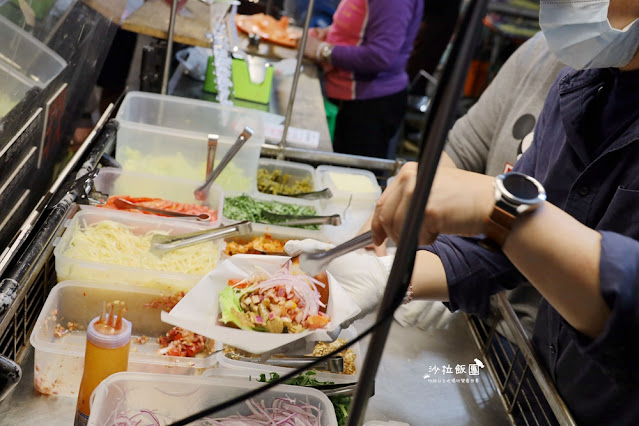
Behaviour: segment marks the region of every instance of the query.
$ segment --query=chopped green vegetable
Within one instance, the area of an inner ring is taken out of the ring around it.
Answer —
[[[275,223],[263,217],[262,212],[264,210],[275,214],[313,216],[317,214],[316,208],[309,206],[304,206],[293,204],[287,204],[274,201],[258,201],[247,195],[243,195],[235,197],[226,197],[224,204],[223,213],[226,218],[239,221],[246,220],[259,223],[273,224]],[[300,225],[295,227],[306,229],[319,230],[319,225]]]
[[[337,395],[333,396],[329,396],[335,410],[338,423],[338,426],[344,426],[348,417],[348,413],[352,398],[350,395]],[[330,385],[335,383],[331,381],[319,381],[313,377],[316,373],[313,371],[306,371],[300,375],[287,380],[284,382],[285,384],[303,386]],[[279,379],[281,375],[271,371],[269,380],[266,378],[266,374],[262,373],[257,381],[260,382],[269,383]]]
[[[313,186],[310,177],[303,179],[295,179],[289,174],[285,174],[280,170],[276,169],[271,172],[264,168],[258,169],[257,180],[258,190],[261,192],[276,195],[292,195],[313,191]]]

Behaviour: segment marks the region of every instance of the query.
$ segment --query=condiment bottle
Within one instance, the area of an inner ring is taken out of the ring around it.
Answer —
[[[95,388],[103,380],[112,374],[128,370],[127,369],[132,327],[131,323],[122,317],[122,306],[120,306],[117,319],[114,315],[114,308],[111,304],[109,313],[107,316],[104,306],[101,315],[90,322],[87,328],[87,339],[85,357],[84,370],[78,396],[78,400],[74,426],[87,425],[90,412],[90,397]]]

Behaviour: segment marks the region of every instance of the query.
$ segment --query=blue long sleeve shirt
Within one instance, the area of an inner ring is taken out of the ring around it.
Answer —
[[[600,269],[601,293],[612,312],[604,333],[595,340],[587,338],[571,327],[547,301],[542,301],[535,326],[533,343],[565,402],[580,425],[639,425],[639,369],[635,368],[639,355],[639,241],[639,174],[639,71],[624,72],[614,69],[576,71],[568,68],[562,71],[551,88],[537,124],[533,143],[515,166],[515,170],[535,177],[544,185],[550,202],[566,211],[582,223],[602,233],[602,246]],[[426,248],[441,257],[446,272],[451,310],[460,309],[483,317],[489,312],[489,296],[505,289],[512,288],[525,280],[504,254],[486,251],[477,245],[477,239],[441,235],[435,244]]]

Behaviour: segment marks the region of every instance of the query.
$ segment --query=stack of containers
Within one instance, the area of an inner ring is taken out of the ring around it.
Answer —
[[[198,100],[140,92],[130,92],[125,97],[116,117],[120,126],[118,131],[116,157],[125,170],[204,181],[205,177],[209,134],[217,134],[219,138],[216,154],[216,165],[221,160],[240,134],[245,126],[252,127],[254,133],[215,182],[226,191],[235,192],[249,192],[253,189],[261,147],[264,142],[264,135],[262,119],[259,112],[231,107]]]

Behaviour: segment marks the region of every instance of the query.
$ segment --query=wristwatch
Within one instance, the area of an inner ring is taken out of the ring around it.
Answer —
[[[322,42],[319,54],[319,61],[325,63],[330,64],[331,62],[331,56],[333,49],[333,45],[330,44],[326,42]]]
[[[521,215],[533,211],[546,200],[546,192],[542,185],[534,178],[518,172],[511,172],[498,175],[495,180],[495,205],[487,220],[487,225],[485,234],[486,238],[482,241],[482,245],[491,249],[501,249],[509,233],[516,218]]]

